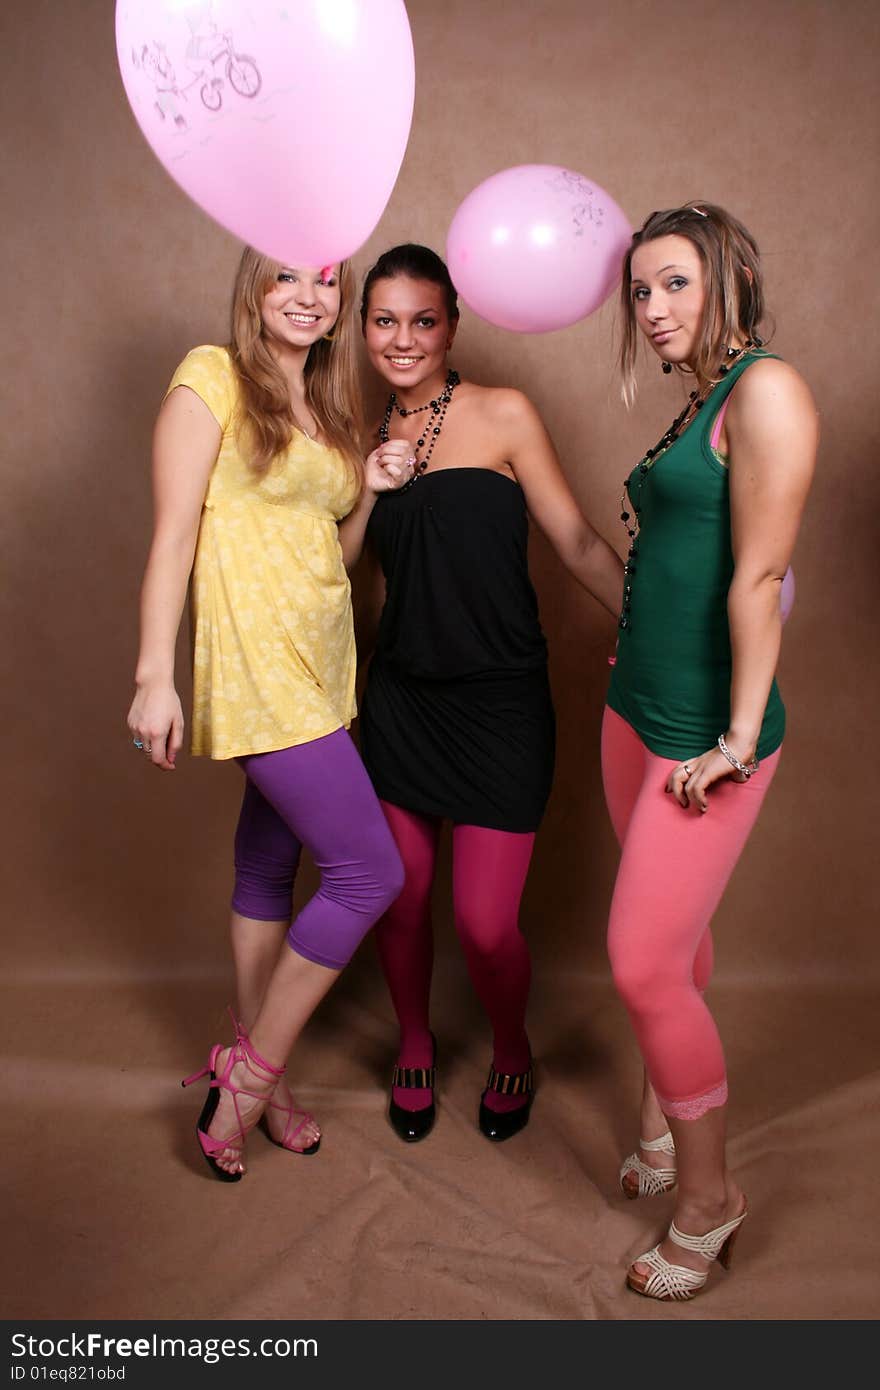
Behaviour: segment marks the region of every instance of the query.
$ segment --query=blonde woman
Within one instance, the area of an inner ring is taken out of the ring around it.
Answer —
[[[355,714],[355,658],[350,592],[337,526],[366,488],[388,490],[408,476],[404,446],[363,462],[355,445],[359,422],[352,330],[352,277],[348,264],[309,269],[279,265],[247,247],[241,260],[233,292],[231,343],[193,348],[173,375],[156,423],[153,451],[155,529],[142,590],[140,650],[128,723],[135,746],[153,767],[172,772],[183,741],[184,720],[174,678],[174,647],[191,573],[194,640],[192,753],[220,760],[236,759],[246,778],[236,838],[231,930],[238,994],[237,1037],[232,1047],[213,1046],[207,1066],[183,1084],[210,1074],[209,1090],[196,1132],[212,1174],[224,1182],[238,1181],[244,1172],[244,1137],[259,1121],[270,1140],[293,1153],[315,1153],[321,1137],[317,1122],[294,1105],[285,1077],[287,1057],[302,1028],[365,934],[396,896],[403,880],[399,857],[375,794],[346,730]],[[319,889],[292,922],[292,885],[303,844],[321,871]]]

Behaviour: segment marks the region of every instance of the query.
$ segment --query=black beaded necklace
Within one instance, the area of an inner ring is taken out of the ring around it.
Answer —
[[[618,625],[623,630],[630,628],[632,580],[637,571],[639,529],[641,510],[640,504],[646,476],[659,459],[694,420],[719,381],[711,380],[700,390],[692,390],[684,407],[654,447],[648,450],[638,466],[635,474],[638,490],[634,493],[632,486],[633,475],[623,481],[620,517],[631,542],[624,570],[624,586],[622,608]],[[727,350],[726,360],[718,368],[719,378],[723,378],[747,353],[763,346],[763,340],[755,337],[748,339],[741,348]]]
[[[440,435],[444,419],[455,388],[461,381],[456,370],[449,370],[443,390],[436,398],[419,407],[407,408],[398,404],[396,395],[393,391],[389,396],[379,431],[379,439],[384,443],[389,440],[388,428],[393,411],[405,418],[429,409],[431,413],[412,450],[417,459],[411,480],[395,491],[400,493],[412,486],[427,468],[435,445]],[[428,442],[427,450],[422,458],[417,457],[419,451]]]

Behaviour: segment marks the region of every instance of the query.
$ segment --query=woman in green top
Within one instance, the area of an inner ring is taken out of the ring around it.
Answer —
[[[702,996],[712,968],[710,920],[754,822],[776,766],[784,730],[784,710],[774,679],[781,634],[780,592],[811,481],[818,439],[817,410],[806,384],[792,368],[765,351],[758,333],[764,309],[760,261],[754,238],[725,210],[703,203],[652,214],[633,240],[624,264],[622,291],[624,397],[632,402],[637,339],[643,333],[667,372],[689,376],[694,386],[681,413],[625,481],[621,514],[630,542],[617,653],[603,728],[603,774],[609,810],[622,851],[609,923],[609,953],[616,984],[630,1015],[646,1066],[639,1148],[623,1165],[620,1179],[628,1197],[678,1188],[675,1216],[666,1238],[629,1267],[628,1284],[638,1292],[661,1299],[688,1299],[704,1285],[712,1260],[726,1257],[746,1212],[746,1199],[726,1168],[724,1146],[727,1088],[722,1047]]]

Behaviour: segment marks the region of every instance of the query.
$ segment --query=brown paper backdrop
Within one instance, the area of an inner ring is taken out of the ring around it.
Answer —
[[[522,162],[550,162],[579,170],[607,188],[636,224],[652,209],[700,197],[731,207],[755,233],[764,255],[769,303],[779,324],[774,346],[803,372],[818,400],[824,426],[818,475],[794,561],[798,599],[785,633],[780,679],[790,727],[778,782],[717,917],[720,986],[765,991],[760,1037],[774,1051],[773,1002],[793,988],[831,991],[858,1039],[844,1074],[855,1079],[877,1068],[863,991],[876,981],[877,498],[876,91],[878,8],[864,0],[743,0],[719,6],[696,0],[545,0],[539,7],[500,0],[409,0],[417,63],[415,122],[402,172],[378,230],[356,258],[359,271],[396,240],[423,240],[443,252],[448,223],[461,198],[489,173]],[[189,999],[191,1045],[200,1047],[229,982],[224,930],[239,779],[234,769],[185,758],[174,776],[152,774],[133,753],[124,725],[137,643],[136,601],[150,530],[148,458],[151,423],[172,369],[191,344],[225,340],[228,293],[240,247],[172,184],[136,128],[117,73],[111,0],[37,0],[2,15],[4,362],[3,650],[7,659],[4,817],[8,969],[28,1007],[37,1058],[54,1065],[77,1038],[77,1012],[61,1027],[46,988],[121,989],[155,981],[161,997]],[[550,1008],[546,1039],[581,1035],[587,990],[608,985],[602,932],[616,859],[597,772],[597,734],[615,629],[535,535],[531,562],[549,642],[559,725],[558,776],[527,889],[523,919],[534,949],[537,1007]],[[619,403],[612,359],[612,305],[568,331],[531,337],[502,332],[464,309],[454,362],[478,381],[518,385],[540,406],[577,495],[596,526],[620,547],[617,501],[622,476],[678,408],[677,390],[646,362],[638,408],[628,417]],[[375,1066],[384,1067],[394,1039],[369,944],[321,1012],[328,1028],[364,1008],[376,1013]],[[484,1065],[486,1028],[471,1004],[449,923],[444,878],[438,890],[439,974]],[[828,1041],[808,1032],[808,1059],[780,1058],[779,1084],[827,1066]],[[761,1069],[767,1061],[752,1039],[738,1065]],[[195,1003],[184,987],[190,979],[204,991]],[[634,1132],[618,1115],[620,1144]]]

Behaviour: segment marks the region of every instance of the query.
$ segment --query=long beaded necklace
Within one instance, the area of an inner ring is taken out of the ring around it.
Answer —
[[[428,410],[432,411],[413,448],[413,452],[417,459],[411,480],[395,491],[403,492],[413,485],[427,468],[433,451],[441,432],[443,422],[455,388],[461,382],[456,370],[449,370],[443,392],[423,406],[408,408],[399,405],[395,392],[390,393],[379,431],[379,438],[384,444],[389,438],[388,427],[394,410],[403,418]],[[423,457],[418,457],[419,452],[427,442],[428,447]]]
[[[640,531],[641,499],[646,477],[658,460],[693,421],[718,383],[714,379],[700,390],[692,390],[684,407],[654,447],[648,450],[637,467],[636,478],[639,490],[634,494],[632,488],[633,475],[624,480],[620,504],[620,518],[631,542],[624,570],[624,586],[622,608],[618,625],[620,629],[628,629],[631,625],[630,621],[632,580],[637,571],[638,541]],[[764,345],[762,339],[754,337],[748,339],[741,348],[727,350],[726,360],[718,369],[720,379],[726,376],[736,363],[749,352]]]

